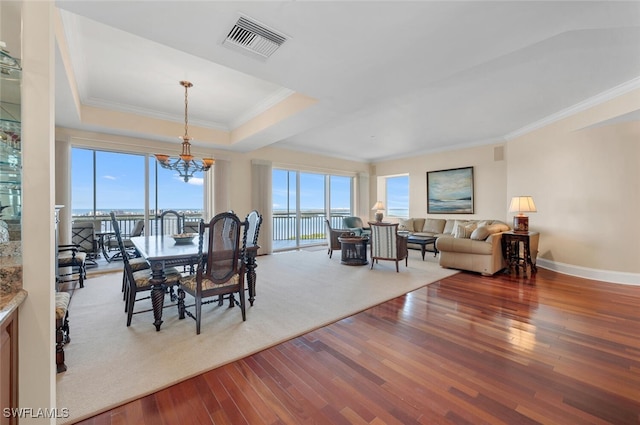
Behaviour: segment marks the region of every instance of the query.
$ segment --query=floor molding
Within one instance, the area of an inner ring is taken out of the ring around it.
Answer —
[[[583,278],[621,284],[640,286],[640,273],[633,273],[605,270],[596,269],[572,265],[538,258],[536,263],[539,267],[569,275]]]

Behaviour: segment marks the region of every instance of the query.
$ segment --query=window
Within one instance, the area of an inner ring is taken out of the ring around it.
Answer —
[[[385,177],[386,195],[386,200],[385,204],[386,208],[386,216],[392,217],[405,218],[409,217],[409,175],[403,175],[401,176]]]
[[[111,230],[109,211],[117,211],[122,232],[127,234],[136,221],[145,217],[145,205],[148,198],[150,226],[145,231],[152,235],[155,231],[155,222],[156,212],[172,209],[184,214],[187,220],[197,220],[203,216],[204,203],[203,176],[196,176],[186,183],[173,171],[164,169],[158,166],[154,158],[145,155],[77,148],[72,148],[71,167],[71,182],[72,215],[74,220],[96,219],[101,221],[102,230]],[[145,185],[145,172],[147,160],[149,164],[149,188]]]

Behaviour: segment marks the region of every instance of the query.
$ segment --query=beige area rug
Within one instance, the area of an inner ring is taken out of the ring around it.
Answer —
[[[196,335],[194,319],[177,320],[177,307],[165,308],[160,332],[155,331],[152,312],[134,314],[131,327],[127,327],[121,291],[121,272],[86,279],[84,288],[75,291],[70,306],[70,342],[65,348],[67,371],[57,375],[57,407],[69,409],[70,417],[58,420],[59,424],[72,423],[169,386],[185,379],[254,353],[336,321],[451,275],[456,272],[441,268],[431,255],[423,262],[418,251],[410,251],[409,267],[401,266],[400,272],[396,274],[394,261],[380,261],[371,271],[370,266],[348,266],[340,264],[340,251],[329,260],[325,250],[315,251],[299,251],[258,257],[257,280],[257,296],[253,307],[247,303],[247,322],[242,322],[239,308],[218,307],[216,303],[203,306],[202,334]],[[136,311],[151,307],[150,300],[136,302]]]

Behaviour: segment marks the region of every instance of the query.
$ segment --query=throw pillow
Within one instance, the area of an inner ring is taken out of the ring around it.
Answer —
[[[408,218],[410,219],[399,219],[399,223],[398,230],[403,231],[408,231],[413,232],[414,228],[413,222],[413,218]]]
[[[454,237],[457,238],[463,238],[467,239],[470,238],[476,226],[474,222],[470,224],[464,225],[458,224],[454,229]]]
[[[472,233],[470,237],[470,239],[475,240],[485,240],[491,233],[488,227],[486,226],[478,226]]]

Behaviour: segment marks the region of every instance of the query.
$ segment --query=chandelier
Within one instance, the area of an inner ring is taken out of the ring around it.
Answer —
[[[179,136],[182,140],[182,151],[178,158],[170,158],[169,155],[161,154],[154,154],[162,168],[177,171],[182,179],[186,182],[197,172],[207,172],[215,162],[214,158],[203,158],[201,163],[196,162],[190,152],[191,146],[190,142],[191,138],[188,134],[188,89],[194,85],[188,81],[180,81],[180,83],[185,89],[185,117],[184,136]]]

